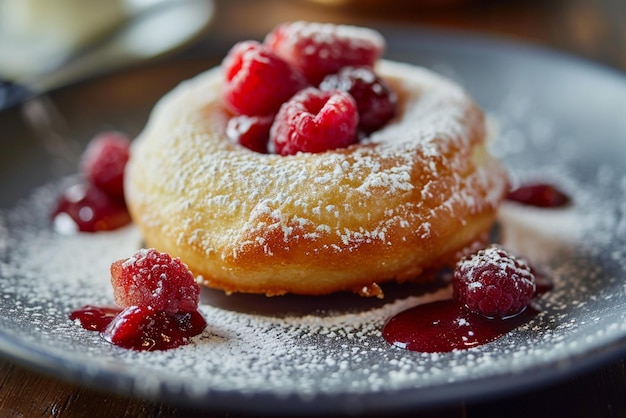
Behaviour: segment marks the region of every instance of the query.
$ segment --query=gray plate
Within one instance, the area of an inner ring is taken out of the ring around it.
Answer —
[[[59,190],[76,169],[76,158],[89,138],[102,129],[114,128],[135,134],[141,129],[155,100],[181,80],[219,62],[212,58],[160,63],[115,74],[55,91],[47,100],[39,100],[0,114],[0,208],[0,350],[6,357],[46,373],[97,388],[202,407],[255,412],[309,413],[385,411],[425,407],[459,400],[491,397],[563,378],[626,353],[626,170],[623,162],[626,158],[626,80],[623,75],[573,58],[510,43],[440,33],[390,30],[385,32],[389,45],[388,58],[424,65],[460,82],[485,109],[498,139],[492,147],[509,168],[513,182],[549,181],[573,196],[574,204],[565,210],[530,209],[508,204],[502,209],[501,228],[504,243],[544,267],[555,280],[555,289],[537,300],[542,312],[526,325],[489,344],[471,350],[438,355],[414,353],[388,346],[380,336],[381,326],[393,314],[421,302],[449,296],[449,290],[442,282],[429,286],[388,286],[383,301],[340,295],[318,298],[296,297],[271,298],[203,291],[201,309],[209,321],[208,330],[187,347],[159,353],[137,353],[112,346],[67,320],[69,311],[85,304],[112,304],[107,266],[116,259],[126,257],[142,243],[133,226],[113,233],[61,237],[50,229],[48,215]]]

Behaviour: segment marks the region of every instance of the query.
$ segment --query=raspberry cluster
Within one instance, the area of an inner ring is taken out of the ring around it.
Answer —
[[[230,139],[254,151],[266,153],[270,149],[281,155],[291,155],[300,152],[318,152],[345,147],[357,142],[359,138],[384,126],[396,113],[396,96],[386,82],[375,73],[374,66],[384,50],[384,40],[379,33],[370,29],[341,25],[301,22],[281,24],[267,35],[263,43],[248,41],[237,43],[222,62],[225,81],[221,95],[225,105],[234,115],[228,125],[227,134]]]

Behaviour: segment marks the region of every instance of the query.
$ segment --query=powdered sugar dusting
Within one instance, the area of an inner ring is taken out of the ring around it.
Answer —
[[[246,393],[296,394],[304,398],[326,393],[362,394],[441,385],[524,369],[575,355],[624,335],[626,327],[621,319],[626,301],[626,287],[618,277],[626,270],[626,255],[623,248],[612,248],[614,226],[623,222],[624,212],[609,225],[603,219],[611,207],[588,209],[594,204],[596,191],[576,185],[576,206],[555,212],[508,205],[504,208],[502,224],[505,245],[525,251],[531,260],[541,259],[555,280],[555,290],[538,300],[542,311],[536,319],[494,343],[466,351],[443,354],[412,353],[388,346],[381,337],[382,325],[392,315],[417,304],[450,297],[450,289],[446,286],[431,293],[412,293],[371,306],[367,300],[351,299],[350,308],[320,309],[297,313],[279,310],[263,313],[269,304],[282,303],[290,298],[273,299],[253,298],[235,308],[229,306],[238,303],[238,296],[220,296],[219,292],[205,291],[200,309],[210,325],[191,345],[169,351],[149,353],[124,350],[107,344],[94,333],[83,330],[68,319],[69,311],[85,304],[109,304],[113,302],[108,273],[110,261],[130,256],[141,245],[141,238],[133,226],[111,233],[60,236],[49,229],[46,214],[59,187],[46,187],[36,192],[31,199],[0,217],[7,232],[2,240],[3,251],[0,266],[4,284],[0,306],[5,323],[3,332],[18,340],[30,341],[95,373],[112,368],[123,375],[137,376],[133,390],[145,395],[162,391],[161,382],[167,380],[169,389],[182,390],[190,396],[202,396],[208,391],[235,391]],[[566,231],[568,239],[544,245],[543,226]],[[526,216],[535,220],[523,239],[511,233]],[[599,315],[596,306],[607,300],[617,307]],[[538,250],[529,252],[524,240],[533,241]],[[322,307],[334,299],[320,298],[314,303]],[[553,219],[565,219],[560,226]]]
[[[157,398],[170,393],[181,401],[219,407],[219,393],[231,394],[229,408],[247,410],[244,395],[267,394],[277,409],[289,394],[304,404],[325,394],[341,396],[346,409],[399,394],[418,398],[432,388],[440,393],[456,383],[478,386],[493,381],[505,384],[519,374],[565,368],[624,341],[626,337],[626,205],[622,197],[626,191],[626,175],[623,165],[593,161],[580,145],[588,139],[567,137],[543,114],[535,114],[521,90],[494,111],[494,118],[500,122],[499,139],[494,148],[510,169],[514,182],[525,183],[538,179],[551,182],[573,198],[573,206],[552,211],[505,203],[499,220],[502,244],[545,268],[554,281],[554,290],[538,298],[539,315],[526,325],[492,343],[468,350],[442,354],[420,354],[388,346],[379,335],[385,320],[397,312],[420,303],[451,296],[448,286],[431,292],[402,286],[381,302],[347,296],[341,305],[334,297],[307,299],[289,297],[268,299],[238,295],[229,297],[205,289],[200,308],[210,325],[191,345],[164,352],[135,352],[113,347],[68,319],[69,311],[85,304],[107,305],[114,301],[108,274],[111,261],[126,258],[142,245],[140,233],[133,227],[101,234],[60,236],[52,231],[48,223],[49,210],[63,185],[53,183],[34,191],[30,199],[0,213],[0,333],[2,347],[30,362],[32,353],[46,356],[44,361],[63,372],[92,383],[106,381],[106,388]],[[318,204],[307,208],[309,214],[335,213],[341,209]],[[279,214],[273,201],[265,201],[256,208],[264,214]],[[330,161],[334,172],[344,169],[344,162]],[[228,206],[235,204],[225,196],[213,197]],[[320,232],[328,232],[334,226],[319,224]],[[254,178],[254,169],[243,164],[249,177]],[[404,184],[399,172],[394,184]],[[624,143],[614,142],[608,147],[622,147]]]
[[[288,243],[305,241],[334,253],[349,253],[365,244],[400,245],[414,234],[414,225],[423,225],[418,236],[424,240],[432,239],[431,221],[438,212],[457,218],[460,212],[475,214],[498,204],[505,182],[504,176],[494,176],[495,165],[477,163],[475,172],[467,176],[467,158],[481,132],[480,116],[463,90],[426,69],[382,60],[377,69],[402,92],[403,115],[346,152],[327,152],[317,158],[304,154],[286,157],[254,153],[221,139],[228,115],[219,109],[220,69],[213,69],[184,84],[161,100],[151,118],[150,124],[136,143],[131,161],[131,197],[145,206],[138,215],[142,223],[163,233],[165,240],[190,245],[205,254],[217,253],[219,257],[235,259],[257,247],[268,256],[274,256],[278,246],[288,252]],[[422,197],[437,203],[427,208]],[[268,237],[283,237],[277,245]],[[165,194],[173,203],[163,204]],[[174,135],[164,135],[174,128]],[[209,108],[203,113],[194,110]],[[171,225],[170,218],[179,220]],[[204,129],[210,122],[212,129]]]

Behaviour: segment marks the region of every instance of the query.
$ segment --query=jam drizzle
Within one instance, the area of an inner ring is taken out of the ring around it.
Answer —
[[[75,310],[70,313],[70,319],[74,321],[78,320],[83,328],[88,330],[102,332],[122,310],[122,309],[115,307],[99,307],[90,305],[86,305],[81,308]]]
[[[507,200],[530,206],[545,208],[557,208],[567,206],[571,201],[570,197],[552,185],[544,183],[536,183],[522,186],[509,192],[506,197]]]
[[[71,233],[75,231],[92,233],[102,231],[111,231],[127,225],[132,221],[125,203],[114,200],[101,190],[91,184],[80,183],[70,187],[63,191],[51,216],[55,229],[62,233]]]
[[[428,353],[443,353],[474,348],[492,342],[535,318],[539,311],[533,305],[532,299],[524,310],[515,315],[502,318],[498,317],[492,318],[471,311],[463,304],[455,298],[418,305],[401,312],[388,319],[383,327],[382,336],[390,345],[412,351]],[[554,286],[552,278],[543,268],[531,264],[530,269],[534,278],[535,288],[533,299],[552,290]]]
[[[172,349],[189,343],[191,338],[201,333],[207,325],[204,318],[198,311],[170,313],[163,311],[156,311],[148,307],[131,306],[123,310],[116,307],[99,307],[87,305],[70,313],[70,319],[79,322],[82,327],[87,330],[100,332],[101,336],[110,343],[125,348],[140,351],[152,351]]]
[[[490,319],[481,315],[473,313],[460,304],[453,300],[444,300],[416,306],[400,313],[388,320],[383,329],[383,336],[389,344],[408,350],[428,353],[445,352],[467,349],[488,343],[497,339],[535,317],[538,311],[529,306],[521,313],[511,318],[503,319]]]

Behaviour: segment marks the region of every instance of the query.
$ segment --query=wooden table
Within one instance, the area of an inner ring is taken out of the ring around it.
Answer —
[[[626,71],[626,4],[625,0],[477,1],[456,1],[456,6],[419,6],[420,1],[398,0],[380,2],[386,9],[377,8],[374,0],[363,1],[359,7],[349,5],[341,7],[322,5],[323,1],[271,0],[267,1],[217,0],[217,16],[209,36],[237,38],[236,28],[243,33],[261,36],[279,22],[299,19],[372,25],[394,23],[468,31],[537,44],[578,55],[622,71]],[[579,376],[510,396],[487,401],[469,403],[461,402],[438,409],[413,413],[407,411],[406,416],[440,417],[553,417],[626,417],[626,356]],[[223,412],[207,412],[184,409],[171,405],[95,391],[47,377],[5,361],[0,361],[0,417],[149,417],[236,417],[240,415]]]

